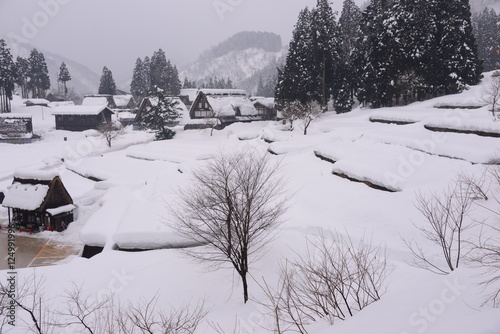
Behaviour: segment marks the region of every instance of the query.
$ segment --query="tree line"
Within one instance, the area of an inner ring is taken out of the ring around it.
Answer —
[[[166,57],[165,52],[160,48],[159,50],[154,52],[151,58],[147,56],[143,59],[139,58],[136,61],[133,73],[131,85],[131,92],[133,96],[139,100],[149,95],[149,93],[157,88],[162,89],[167,96],[179,96],[182,85],[179,79],[177,67],[170,62]]]
[[[36,49],[31,50],[29,57],[25,58],[18,56],[15,61],[11,52],[4,39],[0,39],[0,112],[11,112],[10,100],[12,100],[16,84],[19,87],[22,98],[45,98],[47,91],[52,87],[44,54]],[[67,82],[71,80],[71,76],[65,63],[62,61],[57,78],[58,82],[61,82],[64,86],[65,97],[68,93]]]
[[[277,101],[281,107],[297,101],[303,104],[315,101],[325,108],[331,100],[337,113],[351,111],[355,97],[362,104],[375,108],[407,103],[441,95],[461,92],[469,85],[475,85],[480,81],[483,68],[474,34],[469,2],[465,0],[372,0],[363,12],[352,0],[344,0],[341,17],[337,20],[328,0],[318,0],[316,7],[312,9],[306,8],[301,11],[293,34],[285,64],[279,71],[278,83],[275,90]]]

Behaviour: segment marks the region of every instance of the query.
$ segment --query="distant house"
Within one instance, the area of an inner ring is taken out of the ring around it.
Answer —
[[[190,109],[199,91],[199,89],[195,88],[191,88],[187,89],[181,89],[179,96],[180,100],[185,104],[188,109]]]
[[[258,111],[259,115],[263,115],[267,120],[271,120],[276,119],[277,115],[277,110],[275,107],[275,99],[273,98],[264,98],[259,97],[255,98],[252,98],[253,104],[256,110]]]
[[[246,96],[245,91],[236,89],[201,89],[191,107],[189,114],[192,121],[207,119],[217,119],[221,127],[237,122],[244,122],[257,121],[266,119],[263,114],[261,116],[252,103]],[[195,126],[187,126],[190,128]]]
[[[137,108],[137,104],[133,96],[129,94],[127,95],[113,95],[113,99],[116,105],[115,109],[124,110],[131,110]]]
[[[29,99],[23,100],[23,104],[28,107],[35,106],[49,107],[49,103],[51,102],[45,99],[41,99],[33,98],[34,99]]]
[[[33,137],[33,132],[32,115],[26,114],[15,114],[10,113],[6,114],[0,114],[0,140],[21,139],[29,139]]]
[[[62,106],[54,109],[52,113],[55,117],[56,127],[57,130],[82,131],[93,129],[97,129],[102,124],[111,123],[114,112],[105,105],[96,106]]]
[[[4,195],[2,206],[8,208],[9,224],[13,224],[22,229],[33,231],[50,230],[61,231],[66,229],[67,225],[73,221],[73,210],[75,209],[72,198],[64,186],[58,174],[53,172],[39,171],[19,171],[14,173],[14,179],[12,185],[9,186]]]
[[[111,109],[115,109],[116,108],[116,104],[113,95],[105,94],[97,94],[93,95],[86,95],[83,100],[82,102],[82,106],[100,106],[104,105],[109,108]]]

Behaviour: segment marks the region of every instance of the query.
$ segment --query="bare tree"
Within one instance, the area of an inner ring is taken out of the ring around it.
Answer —
[[[471,207],[474,196],[478,191],[476,185],[468,181],[464,182],[467,178],[461,180],[460,177],[451,183],[445,191],[426,194],[418,193],[415,205],[425,219],[425,223],[420,225],[415,225],[422,233],[424,237],[439,247],[441,255],[444,260],[444,265],[425,252],[423,248],[414,242],[403,238],[404,241],[415,257],[413,264],[417,267],[425,269],[438,274],[447,274],[459,267],[460,261],[464,257],[463,247],[466,243],[462,233],[471,225],[467,222],[467,215]]]
[[[323,111],[320,105],[315,101],[304,103],[299,102],[301,101],[292,101],[294,102],[287,103],[282,110],[282,114],[285,119],[289,120],[290,124],[290,130],[293,130],[293,125],[294,121],[301,119],[304,125],[302,126],[304,135],[307,135],[307,131],[311,123],[315,120],[319,118]]]
[[[356,243],[347,235],[332,232],[329,236],[321,235],[315,240],[307,240],[307,253],[299,255],[298,259],[281,268],[280,279],[277,289],[273,290],[265,283],[264,288],[267,298],[267,302],[262,303],[272,314],[275,325],[274,330],[280,333],[291,331],[299,333],[307,333],[306,326],[320,319],[324,319],[333,325],[337,320],[344,320],[374,302],[380,299],[385,289],[384,282],[388,273],[386,256],[380,247],[375,247],[370,240],[363,239]]]
[[[249,270],[249,263],[259,250],[269,242],[273,231],[281,222],[281,218],[286,209],[286,198],[284,188],[284,180],[279,176],[280,164],[271,162],[270,157],[266,155],[260,155],[254,151],[247,150],[241,152],[218,156],[193,172],[193,183],[191,187],[179,191],[181,203],[179,209],[174,211],[176,229],[183,235],[206,246],[199,249],[195,249],[190,253],[200,260],[223,265],[228,263],[236,270],[242,281],[244,302],[248,302],[248,291],[247,274]]]
[[[496,71],[491,77],[491,83],[483,89],[482,95],[481,99],[485,102],[491,105],[491,109],[492,115],[495,120],[496,112],[500,106],[500,72]]]
[[[113,122],[109,123],[104,123],[100,125],[97,129],[101,136],[105,139],[108,146],[108,147],[112,147],[112,142],[123,134],[123,129],[120,123],[118,122]]]
[[[490,212],[494,218],[494,222],[488,221],[483,221],[479,222],[480,228],[478,235],[470,242],[472,249],[468,255],[468,259],[479,267],[484,270],[483,275],[485,278],[481,284],[486,287],[491,287],[493,290],[485,300],[484,304],[491,302],[495,308],[500,306],[500,288],[497,287],[500,282],[500,241],[497,236],[500,235],[500,198],[496,197],[494,191],[491,199],[494,203],[492,208],[483,204],[478,203],[476,204]],[[497,191],[500,185],[500,167],[493,167],[488,170]],[[487,195],[482,199],[488,200]]]

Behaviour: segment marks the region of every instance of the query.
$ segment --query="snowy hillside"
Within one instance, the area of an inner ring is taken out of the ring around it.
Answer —
[[[17,108],[14,113],[33,113],[35,132],[43,134],[42,141],[24,145],[1,144],[0,189],[9,187],[14,170],[27,168],[58,172],[78,207],[77,219],[62,233],[44,231],[31,237],[53,241],[104,247],[104,251],[90,259],[73,256],[54,266],[18,270],[19,287],[34,274],[44,279],[43,305],[50,305],[50,312],[44,313],[46,324],[60,310],[63,314],[54,321],[69,324],[67,292],[79,286],[88,307],[113,295],[115,305],[128,303],[138,307],[155,298],[152,311],[171,311],[203,304],[207,312],[196,333],[275,333],[272,312],[262,304],[268,303],[263,287],[277,288],[280,267],[300,256],[319,256],[308,242],[334,231],[357,244],[368,240],[386,256],[387,276],[381,287],[381,299],[331,324],[324,315],[305,318],[305,327],[310,334],[415,334],[500,334],[500,309],[483,303],[489,295],[500,288],[497,281],[486,287],[480,284],[499,273],[486,273],[485,268],[462,259],[459,268],[447,275],[438,275],[411,265],[414,258],[403,239],[417,242],[440,267],[443,260],[438,247],[424,237],[419,229],[426,221],[415,205],[417,194],[441,193],[461,175],[484,180],[483,186],[488,198],[476,198],[465,220],[468,228],[461,237],[474,241],[480,231],[479,221],[498,225],[500,185],[486,170],[498,170],[500,161],[500,122],[493,120],[487,106],[479,103],[483,87],[477,85],[462,93],[400,107],[373,110],[360,108],[344,114],[326,113],[310,125],[307,136],[303,136],[300,121],[295,121],[295,131],[287,131],[282,122],[272,121],[234,124],[220,131],[200,130],[179,131],[173,140],[153,142],[151,135],[129,129],[109,147],[93,130],[81,133],[54,130],[51,118],[42,119],[35,109]],[[286,195],[290,196],[288,210],[272,242],[249,263],[249,303],[243,304],[239,277],[229,264],[198,263],[177,247],[193,245],[172,230],[172,208],[176,208],[180,191],[193,183],[192,171],[203,166],[218,154],[252,150],[281,163],[280,176],[285,178]],[[26,312],[18,310],[18,325],[9,332],[15,334],[28,332],[22,321],[31,322]],[[53,333],[84,333],[84,327],[74,323],[66,327],[53,328]],[[89,323],[106,319],[106,308],[86,316]],[[500,231],[490,230],[488,236],[499,246]],[[487,133],[483,136],[458,132],[471,130]],[[0,206],[0,222],[7,219],[6,210]],[[446,128],[452,132],[432,132],[431,127]],[[0,271],[0,281],[5,282],[7,271]],[[129,252],[118,249],[151,249]]]
[[[218,46],[204,52],[196,62],[180,72],[181,83],[185,77],[200,84],[209,81],[209,78],[230,78],[237,88],[244,89],[250,94],[256,89],[260,74],[265,78],[274,73],[286,55],[286,51],[281,44],[281,38],[276,35],[268,33],[259,33],[265,35],[257,35],[256,39],[247,42],[245,33],[239,33]],[[274,37],[271,43],[266,44],[261,41],[269,35]],[[258,34],[256,33],[246,33],[249,34]]]
[[[79,63],[61,56],[42,49],[37,49],[44,54],[48,69],[51,82],[51,90],[57,90],[57,73],[62,62],[65,62],[71,75],[72,80],[68,82],[68,89],[74,89],[77,94],[82,95],[96,93],[99,85],[100,75],[95,73],[85,66]],[[7,40],[7,43],[11,49],[11,51],[15,61],[18,55],[24,58],[29,57],[31,51],[34,47],[30,45]]]

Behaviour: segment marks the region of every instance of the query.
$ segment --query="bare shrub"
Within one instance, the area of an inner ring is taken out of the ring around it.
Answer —
[[[252,257],[271,240],[272,232],[281,222],[281,217],[285,211],[287,199],[284,194],[284,181],[279,175],[280,167],[279,163],[272,163],[268,155],[260,155],[254,151],[244,151],[226,155],[221,154],[193,173],[194,181],[191,187],[180,191],[180,210],[174,211],[176,230],[187,238],[206,245],[189,253],[201,261],[213,264],[230,264],[242,279],[244,303],[248,301],[248,292],[247,275]]]
[[[370,304],[380,299],[385,289],[384,282],[388,274],[386,255],[381,248],[373,245],[371,240],[362,239],[358,242],[354,242],[349,235],[332,232],[327,236],[321,235],[314,240],[307,240],[307,252],[300,256],[294,261],[281,268],[279,282],[276,289],[272,289],[265,283],[263,288],[268,300],[262,304],[268,309],[274,320],[274,330],[280,333],[291,331],[302,333],[307,333],[306,326],[320,319],[324,319],[331,324],[352,316]]]
[[[108,147],[112,147],[112,142],[119,137],[124,133],[123,129],[120,123],[118,122],[112,122],[110,123],[104,123],[100,125],[97,129],[101,136],[105,139],[108,146]]]
[[[302,103],[299,101],[294,101],[285,104],[282,111],[282,116],[290,122],[290,130],[293,130],[294,121],[298,120],[302,120],[303,135],[307,135],[308,128],[313,121],[319,118],[323,111],[322,107],[315,101],[311,101],[306,103]]]
[[[494,120],[497,118],[496,113],[499,109],[500,105],[500,72],[496,71],[491,78],[491,83],[487,86],[483,88],[482,95],[481,99],[485,102],[491,106],[490,112],[491,111]]]
[[[404,241],[414,256],[413,265],[420,268],[425,269],[438,274],[447,274],[459,267],[460,261],[465,253],[463,248],[466,243],[463,234],[470,224],[467,220],[467,216],[472,204],[473,199],[479,188],[471,182],[463,182],[459,178],[448,186],[448,188],[440,192],[434,192],[426,194],[420,193],[417,194],[415,205],[422,215],[424,219],[424,223],[419,225],[414,224],[416,228],[420,230],[423,236],[434,244],[439,248],[441,256],[436,259],[433,255],[429,255],[421,246],[414,242],[403,238]]]

